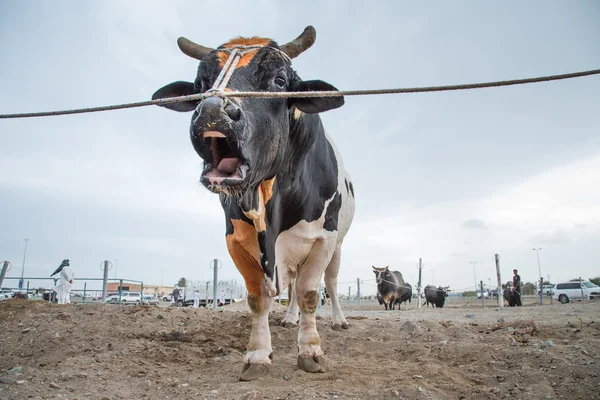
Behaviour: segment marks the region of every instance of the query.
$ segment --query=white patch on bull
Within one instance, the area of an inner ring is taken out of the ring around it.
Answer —
[[[299,120],[302,117],[303,113],[302,111],[297,108],[295,108],[293,113],[293,117],[295,120]]]
[[[327,140],[332,147],[333,148],[337,163],[338,175],[338,182],[337,191],[342,194],[342,202],[338,216],[338,243],[342,242],[349,229],[352,222],[355,210],[355,201],[354,196],[347,195],[347,191],[345,189],[345,179],[349,183],[352,181],[349,173],[345,170],[342,158],[338,150],[333,141],[325,130],[325,135]]]

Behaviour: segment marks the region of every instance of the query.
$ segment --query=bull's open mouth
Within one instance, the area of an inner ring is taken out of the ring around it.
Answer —
[[[249,167],[237,149],[231,147],[227,142],[225,135],[220,132],[214,131],[209,131],[204,133],[205,145],[211,150],[212,156],[212,163],[205,163],[205,165],[201,180],[203,184],[209,188],[221,186],[237,186],[243,184],[246,178]]]

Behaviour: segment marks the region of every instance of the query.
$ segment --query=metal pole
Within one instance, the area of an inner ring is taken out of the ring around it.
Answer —
[[[216,309],[217,307],[217,293],[218,273],[218,264],[219,260],[214,258],[213,263],[213,272],[214,270],[213,279],[213,307],[211,308]]]
[[[102,295],[102,302],[103,304],[106,300],[107,294],[107,285],[109,266],[109,261],[105,259],[104,264],[103,278]]]
[[[481,279],[480,284],[480,285],[482,296],[482,307],[485,308],[485,298],[483,288],[483,282]]]
[[[580,285],[581,293],[582,300],[584,300],[584,295],[582,281],[581,277],[579,277],[579,281]]]
[[[471,261],[470,263],[472,264],[474,276],[475,288],[475,300],[476,306],[478,302],[477,293],[477,283],[475,269],[475,264],[478,262],[476,261]],[[482,295],[483,297],[483,292]]]
[[[206,282],[205,299],[205,307],[208,308],[208,296],[210,280]]]
[[[2,287],[3,281],[7,271],[8,271],[9,261],[4,261],[3,264],[2,269],[0,273],[0,288]]]
[[[143,290],[144,286],[142,281],[140,284],[140,299],[141,303],[143,299]]]
[[[84,282],[84,289],[83,294],[82,303],[85,304],[85,302],[87,282]]]
[[[24,254],[23,260],[21,277],[19,281],[19,289],[22,290],[23,286],[24,270],[26,258],[27,248],[27,246],[29,239],[27,238],[24,239],[25,243]]]
[[[361,299],[360,282],[360,278],[357,278],[357,306],[360,307],[361,305]]]
[[[322,303],[321,305],[323,297],[322,294],[322,284],[319,283],[318,292],[318,300],[317,309],[320,309],[322,305]],[[288,301],[289,303],[289,298]]]
[[[499,308],[503,308],[504,304],[502,290],[501,276],[500,267],[500,258],[499,254],[495,254],[495,259],[497,278],[497,284],[498,304]]]
[[[541,248],[534,248],[534,250],[536,250],[537,255],[538,267],[540,279],[540,305],[543,305],[543,278],[541,273],[541,269],[539,255],[539,250],[543,249]]]
[[[120,279],[119,284],[119,301],[118,299],[119,304],[121,304],[122,290],[123,283],[123,279]]]
[[[422,258],[419,258],[419,276],[417,293],[417,297],[418,309],[422,308],[421,307],[421,303],[420,300],[421,300],[422,280]]]
[[[552,306],[553,304],[553,291],[551,288],[550,293],[550,300]],[[550,284],[550,275],[548,275],[548,281]]]
[[[351,288],[349,285],[348,292],[348,303],[351,304]]]
[[[26,297],[30,296],[29,295],[29,288],[30,282],[28,279],[27,284],[26,293]]]

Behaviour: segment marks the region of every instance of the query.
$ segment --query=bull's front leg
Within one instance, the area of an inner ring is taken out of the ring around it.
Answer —
[[[270,368],[272,356],[271,338],[268,321],[272,299],[265,281],[265,277],[260,263],[259,246],[256,232],[253,226],[244,221],[232,219],[231,221],[235,229],[233,233],[227,235],[227,244],[229,252],[237,268],[245,280],[248,293],[248,305],[250,309],[252,321],[252,330],[247,348],[247,352],[243,359],[244,365],[241,375],[239,379],[245,381],[257,379],[267,375]]]
[[[272,300],[264,283],[264,279],[258,286],[255,282],[249,282],[246,279],[246,284],[249,289],[248,300],[248,304],[251,312],[252,322],[252,329],[246,355],[244,357],[244,365],[240,380],[247,381],[257,379],[267,375],[271,365],[272,356],[271,338],[268,319]]]

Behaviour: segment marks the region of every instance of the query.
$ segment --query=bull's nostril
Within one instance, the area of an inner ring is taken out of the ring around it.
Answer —
[[[241,112],[240,108],[230,103],[229,103],[225,110],[228,116],[234,121],[238,121],[241,117]]]

